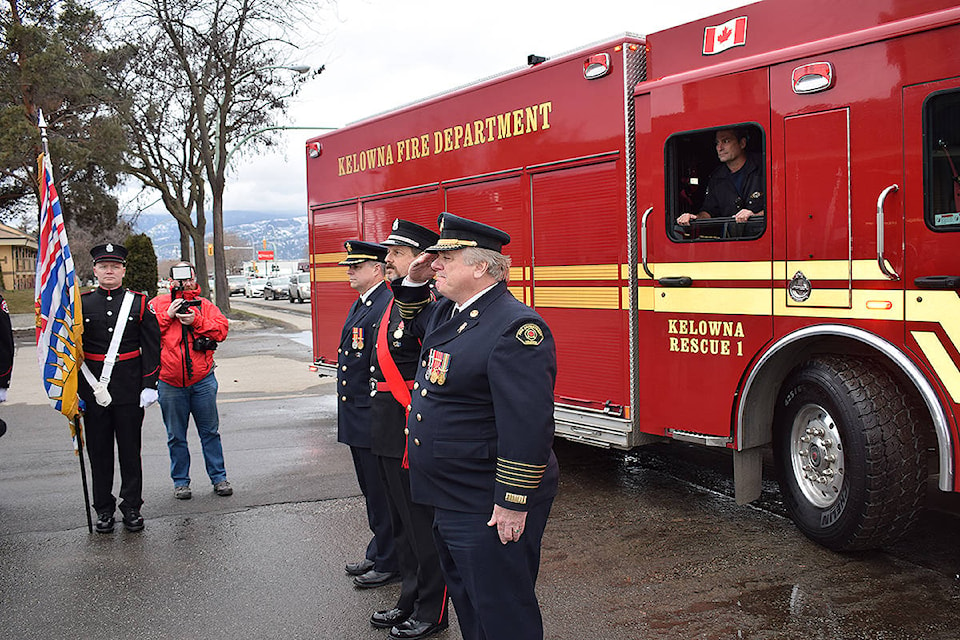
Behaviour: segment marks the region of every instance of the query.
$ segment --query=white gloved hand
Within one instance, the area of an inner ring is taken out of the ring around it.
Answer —
[[[158,393],[156,389],[145,388],[141,391],[139,407],[145,408],[158,401]]]
[[[7,397],[7,388],[0,388],[0,403],[2,403],[6,401]]]

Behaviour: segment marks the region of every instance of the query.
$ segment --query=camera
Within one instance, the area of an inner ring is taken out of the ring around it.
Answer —
[[[193,348],[197,351],[203,352],[216,350],[218,346],[218,342],[206,336],[199,336],[193,339]]]
[[[181,304],[177,312],[188,313],[190,308],[198,308],[202,305],[201,300],[197,299],[192,300],[184,300]]]

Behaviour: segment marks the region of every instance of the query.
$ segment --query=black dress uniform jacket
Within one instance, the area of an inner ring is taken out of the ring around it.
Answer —
[[[743,173],[743,180],[738,191],[732,174],[725,164],[718,166],[711,174],[708,180],[708,186],[701,209],[707,212],[713,217],[731,217],[742,209],[747,209],[756,214],[765,210],[765,183],[761,166],[753,155],[748,154],[745,163],[737,173]]]
[[[406,445],[406,437],[404,433],[405,415],[405,407],[397,402],[390,390],[382,390],[373,395],[372,404],[372,420],[371,424],[372,442],[371,448],[374,455],[393,458],[402,458]],[[390,354],[404,381],[412,381],[417,371],[421,347],[420,339],[407,328],[408,322],[401,317],[399,307],[395,304],[391,309],[386,336]],[[376,346],[371,356],[371,387],[376,383],[385,383],[385,377],[380,367]]]
[[[556,360],[554,339],[542,317],[513,296],[502,281],[451,319],[455,304],[445,298],[424,307],[410,325],[424,337],[412,397],[412,407],[408,421],[412,499],[443,509],[475,513],[489,513],[493,503],[519,512],[556,496],[559,470],[553,451]],[[428,287],[403,287],[398,280],[393,288],[406,316],[421,306],[429,294]]]
[[[338,401],[338,441],[353,447],[371,448],[370,423],[371,390],[370,386],[371,370],[371,355],[373,351],[380,319],[392,295],[385,283],[380,283],[364,303],[358,298],[350,309],[343,327],[338,355],[337,381]]]
[[[148,299],[144,294],[135,292],[109,385],[108,390],[112,398],[111,406],[127,404],[139,404],[142,389],[157,389],[160,365],[160,333],[158,321],[152,310],[148,309]],[[83,348],[86,364],[95,378],[99,378],[103,365],[103,358],[108,350],[126,289],[121,287],[110,291],[99,288],[82,294],[83,328]],[[82,374],[79,383],[79,394],[86,404],[96,403],[93,392]]]
[[[14,351],[14,340],[11,320],[6,302],[2,296],[0,296],[0,388],[9,388],[11,379]]]

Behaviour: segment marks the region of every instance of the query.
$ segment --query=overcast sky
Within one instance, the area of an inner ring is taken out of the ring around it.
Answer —
[[[643,35],[750,3],[745,0],[597,0],[590,2],[562,0],[535,2],[516,0],[336,0],[336,13],[318,17],[314,38],[304,47],[302,63],[316,67],[324,63],[326,70],[306,83],[282,125],[337,127],[524,65],[529,53],[552,57],[626,32]],[[314,131],[282,131],[275,153],[236,153],[224,200],[224,210],[250,210],[306,212],[304,142]]]

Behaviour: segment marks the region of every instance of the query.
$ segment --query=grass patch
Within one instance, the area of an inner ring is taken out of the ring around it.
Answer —
[[[2,292],[3,297],[7,304],[11,314],[23,314],[27,313],[31,314],[35,314],[34,292],[31,288],[30,290],[7,290]]]

